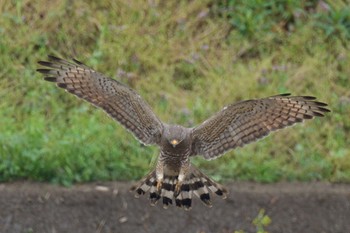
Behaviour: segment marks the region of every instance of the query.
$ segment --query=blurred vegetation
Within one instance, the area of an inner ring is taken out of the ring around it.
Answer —
[[[0,2],[0,181],[23,179],[46,181],[64,184],[97,180],[116,180],[137,179],[146,174],[156,159],[158,151],[156,147],[142,147],[130,134],[101,111],[42,80],[42,76],[36,72],[38,60],[45,60],[48,53],[65,58],[74,57],[101,72],[125,83],[133,88],[148,101],[158,116],[165,122],[182,124],[189,127],[197,125],[225,105],[244,99],[257,98],[288,92],[298,95],[312,95],[329,104],[332,112],[325,117],[275,133],[261,141],[233,151],[217,160],[209,162],[197,157],[193,162],[218,180],[250,180],[264,182],[285,180],[350,182],[350,55],[349,50],[350,28],[350,5],[348,1],[288,0],[166,1],[155,0],[143,1],[91,1],[73,0],[32,1],[28,0]]]
[[[264,209],[260,209],[258,214],[254,219],[253,218],[252,225],[254,225],[256,229],[256,233],[267,233],[269,232],[264,229],[267,227],[271,224],[272,220],[271,219],[268,215],[265,214],[265,210]],[[243,230],[237,230],[239,231],[234,231],[234,233],[245,233],[245,231]]]

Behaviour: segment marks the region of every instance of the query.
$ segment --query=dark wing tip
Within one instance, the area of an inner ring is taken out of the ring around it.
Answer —
[[[36,71],[41,73],[44,74],[49,74],[51,70],[52,69],[36,69]]]
[[[44,77],[44,80],[51,82],[57,82],[57,78],[55,77]]]
[[[314,100],[317,98],[313,96],[302,96],[302,98],[304,98],[306,100]]]
[[[313,102],[319,106],[328,106],[328,104],[322,102],[316,101]]]
[[[323,102],[317,101],[312,101],[316,99],[316,97],[310,96],[303,96],[303,98],[307,100],[311,100],[314,105],[316,105],[316,111],[320,112],[318,113],[320,114],[315,114],[315,116],[319,116],[323,117],[325,115],[321,114],[323,113],[331,112],[332,111],[327,108],[324,108],[328,106],[328,104]]]
[[[320,117],[324,117],[324,114],[320,113],[322,112],[313,111],[314,116]]]
[[[331,110],[327,109],[328,108],[318,107],[317,109],[323,112],[331,112]]]
[[[51,62],[43,61],[38,61],[37,63],[44,66],[51,67],[52,65],[52,63]]]
[[[62,59],[57,57],[53,55],[48,55],[49,60],[54,61],[61,61]]]
[[[290,93],[282,93],[284,94],[279,94],[279,96],[290,96],[292,94]]]
[[[295,118],[295,122],[299,123],[303,122],[303,119],[301,118]],[[267,131],[267,133],[268,133],[268,132]]]
[[[61,88],[66,88],[67,86],[67,84],[63,83],[57,83],[57,86]]]
[[[305,114],[303,115],[304,119],[313,119],[314,116],[313,115]],[[314,113],[314,112],[313,111],[313,113]]]
[[[85,65],[85,64],[74,58],[71,59],[77,64],[80,65]]]

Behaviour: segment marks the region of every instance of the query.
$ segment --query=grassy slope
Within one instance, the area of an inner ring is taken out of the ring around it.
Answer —
[[[267,182],[281,180],[313,180],[350,181],[350,59],[347,40],[316,28],[312,21],[307,19],[296,25],[292,32],[276,30],[272,33],[238,30],[230,26],[242,22],[223,17],[219,7],[210,14],[207,5],[210,1],[196,1],[166,4],[130,3],[126,0],[111,3],[104,1],[89,4],[84,1],[50,1],[49,5],[24,0],[11,4],[9,0],[0,3],[0,155],[0,181],[22,178],[65,183],[95,180],[136,179],[144,175],[157,157],[157,148],[143,147],[121,127],[99,110],[44,81],[35,70],[38,66],[35,61],[46,59],[47,54],[76,58],[100,71],[133,87],[146,99],[163,121],[193,126],[198,124],[225,105],[238,100],[261,97],[287,92],[304,95],[313,95],[328,103],[333,112],[325,118],[316,120],[278,132],[259,142],[231,152],[217,160],[208,162],[198,158],[194,161],[208,173],[219,179],[255,180]],[[252,21],[250,26],[258,25]]]

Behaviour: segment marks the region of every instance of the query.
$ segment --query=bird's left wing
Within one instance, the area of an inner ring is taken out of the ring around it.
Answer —
[[[161,132],[162,134],[163,125],[148,105],[135,91],[119,82],[110,78],[106,77],[102,74],[95,71],[77,60],[73,59],[74,63],[53,56],[49,56],[49,61],[39,61],[38,63],[50,69],[38,69],[37,71],[46,75],[45,80],[56,83],[58,87],[62,88],[71,93],[101,108],[105,111],[113,118],[119,122],[135,136],[139,140],[145,144],[155,144],[159,143]]]
[[[243,101],[227,106],[210,118],[192,130],[192,137],[193,141],[192,148],[192,155],[201,155],[208,160],[216,158],[231,149],[250,143],[267,135],[271,132],[292,125],[305,119],[311,119],[316,116],[322,117],[324,112],[330,112],[324,107],[328,105],[321,102],[315,101],[316,97],[304,96],[288,96],[291,94],[283,94],[260,99]]]

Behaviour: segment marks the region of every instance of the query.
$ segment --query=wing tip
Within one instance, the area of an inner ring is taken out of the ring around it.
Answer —
[[[55,77],[44,77],[44,80],[50,82],[57,82],[57,78]]]
[[[50,54],[47,56],[49,61],[39,61],[37,62],[41,65],[47,66],[51,66],[54,64],[51,62],[62,63],[68,64],[70,63],[69,61],[56,56],[51,54]],[[71,60],[75,62],[78,65],[85,65],[85,64],[74,58],[71,58]]]
[[[279,96],[290,96],[292,94],[290,93],[283,93],[281,94],[277,95]]]
[[[313,119],[314,116],[309,114],[304,114],[303,117],[305,119]]]
[[[76,64],[81,65],[85,65],[85,64],[75,58],[72,58],[72,59]]]
[[[314,100],[317,98],[313,96],[301,96],[303,99],[308,100]]]
[[[49,54],[48,57],[49,60],[52,61],[62,61],[62,59],[58,57],[51,54]]]
[[[67,84],[63,83],[57,83],[57,86],[61,88],[67,88]]]
[[[292,93],[284,93],[277,96],[289,96],[293,99],[293,97],[302,98],[303,100],[312,102],[313,104],[317,106],[317,110],[319,111],[319,114],[315,114],[315,116],[325,116],[321,113],[326,113],[331,112],[331,110],[327,108],[323,108],[328,106],[328,104],[323,102],[318,101],[314,101],[317,100],[317,97],[313,96],[307,96],[309,95],[301,96],[290,96]]]
[[[47,61],[38,61],[37,63],[43,66],[51,67],[52,65],[52,63]]]
[[[324,117],[324,114],[320,113],[322,112],[313,111],[313,115],[317,117]]]
[[[324,106],[328,106],[328,104],[323,102],[317,101],[315,101],[313,102],[319,106],[324,107]]]
[[[331,112],[331,110],[327,108],[322,107],[318,107],[317,110],[318,110],[325,113]]]
[[[41,69],[36,69],[37,72],[44,74],[49,74],[51,70],[52,69],[39,68]]]
[[[56,56],[49,54],[51,55],[48,55],[49,62],[50,61],[58,62],[62,63],[63,62],[68,63],[70,62],[66,60]],[[71,57],[71,60],[78,65],[84,65],[84,66],[86,65],[82,62],[73,57]],[[37,62],[42,65],[47,66],[48,63],[51,64],[53,63],[42,61]]]

